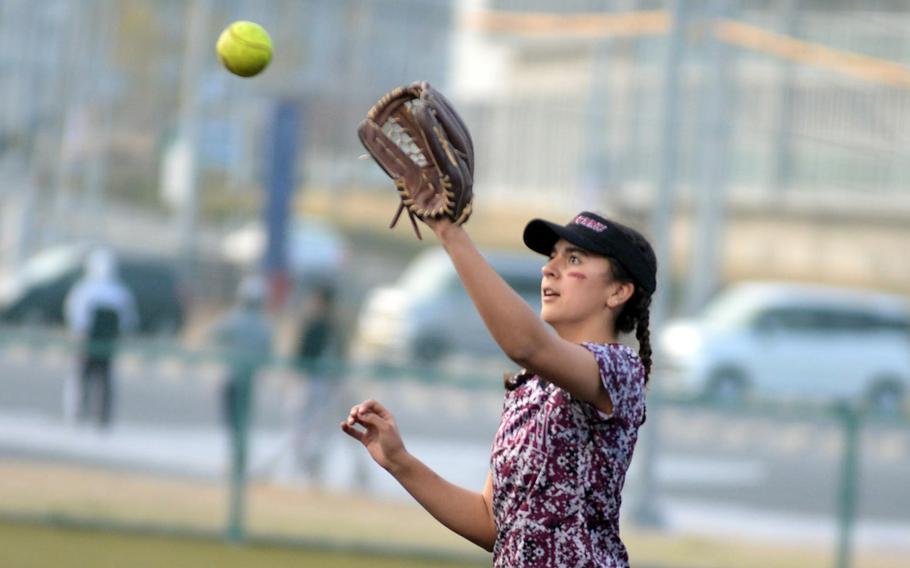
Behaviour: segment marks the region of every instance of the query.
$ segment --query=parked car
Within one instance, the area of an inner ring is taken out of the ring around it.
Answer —
[[[24,323],[46,325],[63,324],[65,298],[73,284],[82,277],[85,260],[91,249],[89,245],[73,244],[54,247],[44,250],[25,262],[18,271],[0,285],[0,321],[7,323]],[[175,268],[166,260],[117,251],[119,276],[136,298],[140,333],[174,333],[182,327],[185,317],[185,305]]]
[[[321,219],[309,216],[295,218],[289,225],[287,249],[288,259],[288,269],[296,281],[305,280],[312,276],[323,278],[328,276],[341,274],[347,258],[347,247],[344,237],[330,224]],[[246,224],[225,237],[222,247],[222,254],[227,261],[247,270],[254,268],[263,259],[266,243],[266,232],[262,223],[257,221]]]
[[[485,326],[465,290],[448,256],[442,248],[431,248],[418,255],[408,266],[394,285],[372,289],[367,295],[360,313],[351,346],[351,353],[356,359],[387,362],[424,364],[437,363],[452,355],[464,355],[472,357],[500,357],[501,353]],[[539,311],[542,256],[495,251],[484,255],[497,271],[535,311]]]
[[[658,379],[672,387],[722,400],[741,399],[748,395],[807,397],[826,400],[861,399],[879,411],[892,413],[905,408],[910,390],[910,308],[903,297],[883,293],[777,282],[751,282],[735,286],[720,295],[695,320],[670,322],[661,335],[657,360],[661,374]]]

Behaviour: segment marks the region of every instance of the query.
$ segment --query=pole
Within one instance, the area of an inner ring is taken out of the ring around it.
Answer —
[[[110,69],[108,63],[111,53],[112,37],[119,4],[108,0],[97,0],[94,4],[97,19],[96,23],[97,27],[93,40],[94,62],[100,62],[100,78],[91,88],[94,92],[90,95],[95,100],[93,118],[97,130],[91,143],[92,150],[89,160],[86,176],[82,207],[87,214],[83,215],[84,223],[80,230],[81,234],[93,230],[101,233],[94,235],[106,241],[109,237],[105,230],[106,225],[103,221],[106,215],[105,199],[108,168],[108,159],[112,125],[113,103],[109,85]]]
[[[267,168],[265,184],[267,192],[263,212],[267,235],[267,241],[263,264],[270,286],[269,300],[271,308],[279,312],[287,299],[291,284],[289,266],[289,239],[291,216],[290,212],[296,180],[295,172],[299,150],[299,134],[303,114],[300,103],[290,100],[281,100],[276,105],[273,115],[273,124],[268,136],[270,143],[265,145],[268,153],[264,160]]]
[[[701,182],[695,187],[694,245],[691,256],[688,289],[686,295],[685,314],[696,315],[720,285],[723,268],[723,237],[726,202],[726,186],[728,166],[730,159],[730,143],[733,118],[731,95],[730,65],[731,51],[713,33],[715,23],[730,17],[734,0],[709,0],[707,18],[708,28],[707,63],[709,79],[702,111],[699,161]]]
[[[836,410],[844,428],[844,447],[838,503],[838,541],[836,559],[836,568],[849,568],[852,564],[852,534],[856,514],[859,479],[859,454],[860,412],[854,405],[845,403]]]
[[[773,191],[778,195],[782,194],[788,190],[793,180],[792,129],[796,69],[793,61],[785,60],[780,62],[781,70],[779,81],[779,97],[777,123],[774,152],[775,160],[773,174]],[[782,19],[785,35],[796,38],[800,32],[800,0],[785,0]]]
[[[579,210],[599,208],[602,202],[606,200],[606,189],[611,186],[610,180],[611,167],[607,132],[610,127],[605,109],[611,108],[609,98],[609,39],[594,45],[592,52],[592,67],[590,91],[584,121],[585,150],[582,155],[581,173],[577,195],[578,204],[575,209]],[[611,121],[613,116],[609,115]]]
[[[674,196],[678,157],[679,101],[680,71],[684,46],[684,33],[687,17],[687,0],[674,0],[673,5],[671,29],[668,38],[663,83],[664,93],[662,113],[662,136],[660,152],[659,177],[654,201],[651,221],[655,254],[658,265],[658,288],[652,303],[651,314],[652,336],[656,336],[655,330],[659,328],[667,317],[671,295],[672,270],[671,265],[671,231],[675,202]],[[658,503],[656,476],[656,459],[659,447],[660,379],[658,375],[652,384],[651,393],[658,400],[648,408],[648,425],[641,430],[641,473],[632,513],[634,522],[644,526],[660,526],[663,522]]]
[[[197,92],[198,79],[204,66],[205,57],[209,54],[211,47],[207,33],[207,25],[212,9],[212,0],[195,0],[189,5],[185,37],[186,42],[181,82],[181,94],[179,108],[177,142],[187,151],[187,170],[185,174],[187,178],[181,186],[184,195],[179,196],[178,223],[181,251],[185,267],[191,276],[195,276],[196,237],[198,210],[198,190],[197,159],[199,102]]]
[[[233,381],[234,395],[229,401],[230,406],[229,417],[230,454],[229,507],[226,534],[227,541],[234,543],[242,542],[245,537],[245,509],[250,422],[254,371],[250,367],[233,370],[229,379]]]

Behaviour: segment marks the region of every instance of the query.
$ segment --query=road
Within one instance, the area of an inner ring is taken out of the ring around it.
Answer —
[[[101,436],[66,424],[62,417],[63,382],[72,367],[68,352],[63,346],[35,347],[13,343],[0,346],[0,457],[21,456],[75,460],[181,474],[209,476],[223,475],[226,445],[219,419],[219,387],[222,371],[216,361],[189,362],[176,357],[150,358],[127,351],[118,363],[116,422],[111,431]],[[658,492],[666,503],[687,504],[692,510],[705,506],[776,519],[791,516],[824,520],[831,525],[837,511],[844,433],[835,421],[739,415],[699,408],[666,407],[645,427],[659,427],[661,444],[657,465]],[[376,396],[394,410],[409,448],[444,476],[466,486],[480,488],[487,471],[488,450],[502,404],[498,388],[471,389],[431,386],[415,381],[380,381],[355,372],[332,422],[340,421],[349,404],[365,396]],[[900,531],[910,527],[910,426],[865,425],[860,437],[860,520]],[[253,469],[266,475],[287,473],[287,436],[292,394],[299,378],[287,370],[272,370],[261,376],[256,399]],[[376,492],[404,495],[391,479],[376,467],[364,462],[362,450],[338,433],[332,434],[330,467],[337,469],[334,484],[348,487],[358,474],[352,464],[369,471],[368,485]]]

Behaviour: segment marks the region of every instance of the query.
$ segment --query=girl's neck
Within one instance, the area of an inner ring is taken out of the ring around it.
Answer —
[[[594,327],[582,325],[573,325],[563,324],[554,327],[557,333],[561,338],[574,343],[580,344],[585,342],[606,344],[606,343],[616,343],[616,335],[613,329],[608,329],[598,326]]]

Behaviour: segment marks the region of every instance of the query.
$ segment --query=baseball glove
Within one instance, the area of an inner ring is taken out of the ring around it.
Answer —
[[[403,210],[407,211],[418,238],[422,238],[415,219],[436,219],[447,217],[459,225],[467,221],[472,211],[474,154],[472,140],[465,124],[445,97],[425,82],[416,82],[407,86],[396,88],[382,97],[369,111],[367,117],[358,128],[359,138],[372,157],[395,183],[401,200],[390,226],[395,226]]]

